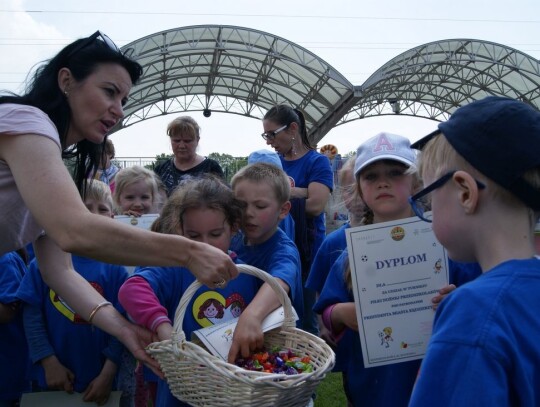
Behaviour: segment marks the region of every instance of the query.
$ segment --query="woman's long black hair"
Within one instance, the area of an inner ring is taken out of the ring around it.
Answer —
[[[281,125],[289,125],[294,122],[297,123],[302,143],[308,150],[314,150],[315,148],[311,143],[308,137],[304,115],[299,109],[296,109],[284,104],[280,104],[274,106],[268,110],[263,119],[266,120],[270,120]]]
[[[98,65],[105,63],[114,63],[123,66],[129,74],[133,85],[137,82],[142,74],[142,68],[140,64],[130,59],[117,50],[113,49],[96,35],[92,42],[90,37],[77,40],[67,46],[51,59],[43,63],[36,71],[29,81],[24,94],[18,95],[11,93],[0,97],[0,103],[11,103],[28,105],[36,107],[46,113],[55,125],[58,131],[62,147],[62,157],[73,161],[75,166],[74,171],[74,178],[77,186],[81,191],[88,175],[96,171],[101,160],[103,148],[106,139],[99,145],[83,140],[72,146],[66,146],[66,139],[71,120],[71,111],[66,97],[60,88],[58,82],[58,72],[64,67],[70,69],[73,76],[77,81],[82,81],[95,71]]]

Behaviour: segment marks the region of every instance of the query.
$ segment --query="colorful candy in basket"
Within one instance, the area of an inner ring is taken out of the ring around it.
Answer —
[[[230,363],[220,357],[213,355],[195,341],[187,341],[182,326],[187,305],[201,285],[197,280],[185,292],[178,306],[175,316],[173,337],[169,340],[153,343],[146,349],[159,363],[172,394],[178,399],[197,407],[218,406],[245,407],[300,407],[308,405],[317,386],[332,369],[335,361],[335,356],[331,348],[320,338],[297,328],[290,299],[277,281],[265,272],[251,266],[237,265],[239,271],[259,278],[269,284],[277,294],[284,309],[284,319],[281,327],[272,329],[264,334],[265,351],[257,353],[251,357],[238,362],[246,368]],[[282,369],[276,374],[273,369]]]
[[[236,365],[247,370],[278,374],[294,375],[302,373],[308,373],[314,370],[310,357],[297,355],[291,350],[280,349],[279,347],[274,347],[270,352],[265,350],[255,353],[247,358],[238,358],[235,362]]]

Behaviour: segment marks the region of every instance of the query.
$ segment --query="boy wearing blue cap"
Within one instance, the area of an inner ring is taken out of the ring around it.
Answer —
[[[460,108],[434,132],[412,146],[422,150],[419,169],[427,187],[410,198],[415,213],[425,220],[432,221],[435,234],[448,251],[449,257],[458,261],[478,261],[483,271],[482,275],[457,290],[440,304],[435,317],[433,333],[411,401],[410,406],[440,405],[495,406],[540,406],[540,342],[540,320],[537,313],[540,308],[540,260],[535,256],[534,231],[540,212],[540,112],[523,102],[501,97],[488,97]],[[427,196],[431,202],[432,216],[426,217],[417,201]]]

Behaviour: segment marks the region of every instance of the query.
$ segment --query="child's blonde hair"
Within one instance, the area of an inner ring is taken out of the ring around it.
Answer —
[[[119,202],[122,192],[127,186],[140,181],[144,181],[150,189],[153,203],[155,202],[158,192],[158,186],[153,172],[141,166],[132,166],[120,170],[115,177],[115,188],[113,196],[114,206],[115,204],[115,210],[121,213]]]
[[[168,191],[165,185],[162,181],[159,175],[155,173],[153,173],[156,182],[157,188],[157,192],[156,196],[153,200],[153,209],[156,213],[160,213],[168,198]]]
[[[280,206],[290,199],[290,182],[288,177],[283,170],[273,165],[261,162],[258,162],[242,168],[234,175],[231,181],[233,191],[240,181],[251,181],[255,183],[259,183],[263,182],[268,184],[274,192],[276,198]]]
[[[162,209],[160,217],[152,224],[151,230],[157,232],[167,234],[183,234],[183,217],[186,211],[190,209],[198,209],[205,208],[217,210],[223,212],[227,223],[233,228],[239,225],[241,218],[244,204],[235,198],[231,188],[224,183],[221,178],[212,174],[206,174],[196,177],[187,177],[183,180],[170,196]]]
[[[113,201],[111,191],[109,186],[103,182],[99,180],[91,180],[86,186],[82,195],[83,202],[87,199],[92,199],[98,202],[101,202],[109,206],[112,213],[113,207]]]

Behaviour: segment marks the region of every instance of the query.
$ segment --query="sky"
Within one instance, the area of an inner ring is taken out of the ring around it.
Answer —
[[[317,0],[275,1],[231,0],[182,1],[148,0],[75,2],[70,0],[0,0],[0,89],[21,92],[28,73],[35,65],[51,57],[73,40],[90,35],[99,29],[121,46],[145,36],[166,30],[194,25],[218,24],[239,26],[258,30],[282,37],[313,52],[332,66],[355,85],[360,85],[383,64],[412,48],[430,42],[448,39],[467,38],[494,42],[520,50],[535,58],[540,58],[540,0],[515,0],[511,2],[499,0],[455,0],[448,2],[429,0],[404,1],[400,0],[370,1],[348,0],[321,1]],[[260,120],[236,115],[214,112],[210,118],[204,118],[201,112],[190,112],[202,129],[198,154],[205,155],[215,152],[240,157],[267,146],[261,137],[262,127]],[[436,128],[437,122],[425,119],[399,116],[383,116],[358,120],[332,129],[317,145],[334,144],[342,155],[354,150],[366,139],[382,131],[400,134],[414,141]],[[180,114],[176,113],[138,123],[111,135],[118,157],[154,157],[158,154],[171,152],[166,125]]]

